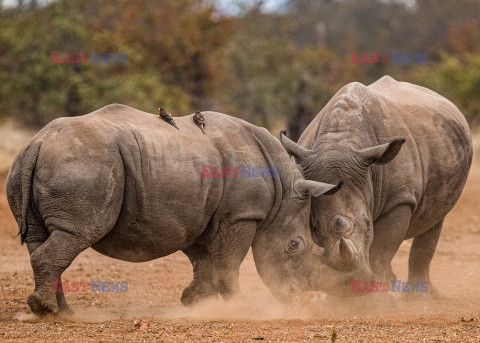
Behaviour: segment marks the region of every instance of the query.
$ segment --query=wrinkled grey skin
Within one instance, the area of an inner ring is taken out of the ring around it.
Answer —
[[[343,189],[326,201],[320,198],[312,200],[312,226],[314,238],[318,244],[325,248],[324,261],[331,267],[350,274],[353,279],[360,279],[358,275],[363,275],[364,281],[397,279],[391,268],[391,261],[403,240],[414,238],[410,253],[408,282],[428,281],[430,294],[434,297],[440,296],[430,281],[429,266],[434,254],[444,218],[458,200],[467,178],[472,159],[472,143],[468,125],[464,117],[451,102],[431,90],[385,76],[367,87],[359,83],[351,83],[342,88],[308,126],[297,144],[285,137],[281,137],[282,144],[300,163],[305,179],[331,182],[344,181]]]
[[[229,297],[237,292],[239,267],[251,245],[259,273],[265,283],[280,300],[288,301],[294,292],[315,287],[332,287],[339,274],[319,262],[323,250],[313,242],[309,225],[310,197],[337,190],[337,186],[310,181],[305,181],[278,140],[265,130],[224,114],[204,112],[209,131],[203,135],[192,119],[192,115],[175,119],[180,131],[154,115],[121,105],[110,105],[85,116],[55,120],[42,129],[19,154],[11,167],[7,181],[8,201],[29,250],[35,283],[34,293],[26,300],[32,311],[39,316],[69,310],[62,293],[52,293],[51,280],[60,280],[62,272],[69,266],[78,254],[89,247],[112,258],[133,262],[149,261],[182,250],[191,260],[194,270],[194,279],[184,291],[181,300],[186,306],[208,296]],[[280,177],[201,177],[203,165],[220,166],[238,166],[242,165],[278,167]]]

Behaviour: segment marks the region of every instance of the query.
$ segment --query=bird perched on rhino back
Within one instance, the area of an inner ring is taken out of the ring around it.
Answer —
[[[178,131],[179,129],[176,125],[171,115],[166,112],[165,109],[161,108],[159,108],[159,116],[165,121],[176,128]]]
[[[200,112],[198,111],[194,114],[193,119],[194,123],[200,128],[203,134],[205,134],[205,120],[204,115]]]

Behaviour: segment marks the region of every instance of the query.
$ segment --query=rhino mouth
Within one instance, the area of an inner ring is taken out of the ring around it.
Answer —
[[[373,272],[369,268],[365,268],[354,272],[344,272],[338,271],[331,274],[326,278],[319,278],[312,281],[312,285],[311,290],[316,291],[321,291],[327,294],[340,297],[358,297],[367,293],[353,292],[352,281],[357,280],[361,280],[369,282],[376,281]]]
[[[302,287],[299,283],[295,282],[291,282],[283,286],[273,289],[272,287],[271,291],[275,298],[280,302],[286,305],[292,305],[295,298],[298,294],[311,290],[310,286],[306,287]]]

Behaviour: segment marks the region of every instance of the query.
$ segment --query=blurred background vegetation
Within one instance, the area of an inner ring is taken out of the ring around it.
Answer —
[[[287,126],[291,136],[296,138],[336,91],[348,82],[357,81],[368,84],[387,74],[399,80],[420,84],[436,91],[454,102],[473,125],[480,120],[480,0],[300,0],[255,1],[251,0],[49,0],[0,0],[0,112],[37,129],[56,117],[82,115],[111,103],[121,103],[152,113],[161,105],[176,116],[188,114],[198,110],[214,110],[234,115],[272,130]],[[353,64],[350,53],[355,50],[366,52],[428,52],[429,63]],[[89,63],[63,64],[51,64],[51,51],[78,52],[128,52],[128,63]]]

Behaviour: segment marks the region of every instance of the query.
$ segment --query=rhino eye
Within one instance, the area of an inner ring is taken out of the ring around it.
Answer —
[[[289,254],[293,254],[299,252],[304,246],[303,240],[300,238],[296,238],[289,240],[286,246],[286,250]]]

